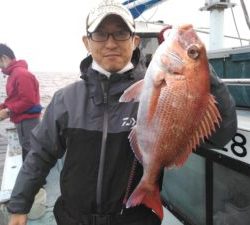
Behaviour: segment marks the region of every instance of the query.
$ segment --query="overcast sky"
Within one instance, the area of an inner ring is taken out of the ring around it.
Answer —
[[[84,30],[84,22],[89,9],[97,0],[85,1],[87,0],[0,0],[0,42],[5,43],[11,47],[15,52],[18,59],[26,59],[32,71],[43,72],[78,72],[81,59],[85,57],[87,53],[82,43],[82,37]],[[205,0],[168,0],[159,6],[157,6],[146,12],[136,20],[153,21],[162,20],[166,23],[170,24],[191,23],[197,28],[204,27],[209,28],[209,12],[202,12],[198,9],[205,5]],[[245,38],[250,38],[250,32],[246,25],[240,5],[240,0],[231,0],[238,5],[233,9],[236,14],[236,20],[241,36]],[[225,10],[225,35],[237,36],[237,32],[233,23],[231,9]],[[240,42],[227,42],[226,47],[230,45],[239,46]],[[249,15],[250,13],[250,0],[245,0]]]

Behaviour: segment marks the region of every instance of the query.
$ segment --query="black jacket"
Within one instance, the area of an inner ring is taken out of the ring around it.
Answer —
[[[55,164],[58,158],[65,156],[64,164],[60,180],[62,199],[69,208],[76,210],[85,214],[96,213],[97,209],[96,199],[97,181],[103,134],[104,114],[106,109],[108,120],[106,146],[106,152],[104,164],[102,188],[102,213],[112,213],[121,211],[123,197],[124,197],[134,156],[128,140],[128,134],[135,123],[138,106],[137,102],[121,103],[117,102],[125,89],[135,82],[143,78],[146,68],[139,61],[139,52],[137,49],[133,56],[134,69],[123,74],[112,74],[109,79],[104,75],[91,69],[92,56],[88,56],[80,65],[83,80],[74,83],[56,92],[46,111],[42,121],[33,132],[31,139],[32,149],[20,171],[7,209],[13,213],[29,213],[35,194],[41,186],[50,170]],[[224,84],[220,82],[216,77],[212,75],[212,92],[216,97],[223,120],[219,131],[210,139],[210,144],[222,146],[231,139],[236,129],[236,118],[234,102]],[[142,165],[137,165],[132,190],[142,177]]]

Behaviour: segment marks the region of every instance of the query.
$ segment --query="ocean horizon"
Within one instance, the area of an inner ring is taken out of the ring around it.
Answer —
[[[32,72],[36,77],[39,82],[40,91],[41,103],[43,107],[44,107],[43,112],[51,100],[52,97],[55,92],[56,91],[65,86],[78,80],[80,80],[80,72]],[[2,103],[6,97],[6,90],[5,85],[6,87],[7,76],[2,73],[0,73],[0,103]],[[0,121],[0,136],[8,137],[7,136],[6,129],[14,127],[14,124],[7,119],[3,121]]]

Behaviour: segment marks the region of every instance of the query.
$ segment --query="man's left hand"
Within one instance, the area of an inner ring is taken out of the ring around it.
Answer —
[[[1,110],[0,111],[0,121],[5,119],[9,117],[9,110],[5,108]]]

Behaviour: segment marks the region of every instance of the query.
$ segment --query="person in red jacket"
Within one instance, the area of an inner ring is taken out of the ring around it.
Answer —
[[[23,162],[30,149],[30,143],[29,138],[31,130],[39,123],[42,108],[40,104],[39,84],[37,79],[32,73],[28,71],[28,66],[25,60],[16,60],[14,52],[8,46],[4,44],[0,44],[0,67],[3,73],[8,76],[6,86],[6,90],[7,96],[3,103],[0,104],[0,121],[10,117],[10,121],[14,123],[17,129],[19,141],[22,148],[22,154]]]

